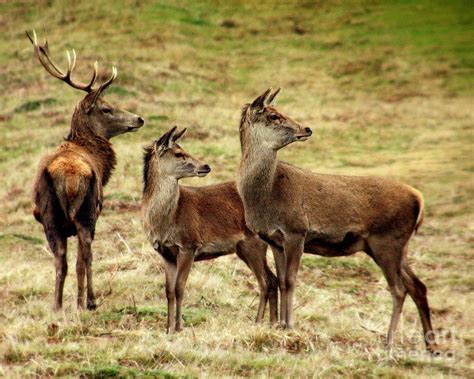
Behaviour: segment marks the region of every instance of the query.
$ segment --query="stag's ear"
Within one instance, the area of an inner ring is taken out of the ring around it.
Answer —
[[[271,92],[271,88],[269,88],[263,93],[254,100],[251,105],[251,109],[254,111],[261,111],[264,109],[265,105],[265,101],[267,97],[270,93]]]
[[[266,104],[269,105],[274,105],[276,97],[280,93],[281,89],[280,86],[274,93],[269,96],[268,97],[266,100]]]
[[[173,128],[172,128],[164,134],[156,141],[155,146],[156,151],[161,155],[166,151],[171,148],[174,142],[172,138],[177,128],[175,125]]]
[[[91,96],[92,96],[92,100],[87,110],[87,113],[90,114],[90,113],[95,106],[97,100],[107,88],[111,85],[113,81],[117,78],[118,72],[115,66],[113,66],[112,69],[112,73],[110,77],[107,81],[102,84],[101,84],[99,88],[90,92]],[[97,67],[98,63],[96,61],[95,66],[97,71]]]
[[[183,137],[187,130],[187,128],[185,128],[179,132],[175,133],[172,138],[172,141],[176,143]]]

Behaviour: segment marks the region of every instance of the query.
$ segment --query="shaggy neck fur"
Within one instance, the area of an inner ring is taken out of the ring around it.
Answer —
[[[90,157],[94,162],[99,174],[103,187],[107,184],[110,178],[112,172],[116,164],[116,155],[109,140],[104,137],[97,134],[90,123],[89,118],[80,107],[80,104],[76,109],[73,115],[69,134],[65,138],[65,140],[80,146],[90,153]]]

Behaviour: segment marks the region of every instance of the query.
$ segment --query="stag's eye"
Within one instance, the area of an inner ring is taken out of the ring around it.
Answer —
[[[103,108],[101,109],[103,113],[108,114],[109,114],[113,111],[109,108]]]
[[[180,153],[175,153],[175,157],[180,158],[184,158],[184,154]]]
[[[269,118],[271,121],[275,121],[279,119],[279,116],[275,114],[271,114],[270,116],[269,114]]]

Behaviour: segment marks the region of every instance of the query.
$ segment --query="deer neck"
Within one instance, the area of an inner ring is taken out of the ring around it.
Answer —
[[[277,165],[277,151],[268,147],[257,146],[250,144],[243,144],[242,149],[242,157],[238,174],[238,188],[246,209],[257,209],[262,207],[266,207],[267,201],[270,197],[272,192]]]
[[[161,242],[165,242],[168,238],[171,232],[178,207],[179,195],[179,187],[178,180],[174,177],[166,175],[162,175],[158,172],[149,175],[148,183],[143,196],[143,206],[142,210],[143,214],[144,229],[150,242],[153,244],[157,241]]]
[[[89,153],[90,158],[93,161],[99,177],[103,186],[107,184],[116,165],[116,155],[111,143],[108,139],[97,134],[92,126],[87,123],[87,120],[83,119],[78,119],[73,116],[73,118],[69,134],[65,138],[65,140],[80,146]]]

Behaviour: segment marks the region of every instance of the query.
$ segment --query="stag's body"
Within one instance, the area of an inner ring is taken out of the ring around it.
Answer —
[[[158,161],[159,153],[156,146],[149,148],[145,157],[143,208],[143,226],[148,239],[154,248],[162,257],[165,265],[166,285],[166,292],[168,303],[168,323],[167,328],[169,332],[182,329],[182,302],[186,281],[193,262],[212,259],[225,255],[235,253],[247,264],[257,278],[260,289],[260,301],[256,322],[262,321],[267,300],[270,300],[270,317],[272,322],[277,322],[277,279],[267,265],[266,258],[267,245],[245,226],[243,205],[234,182],[230,182],[202,187],[191,187],[178,185],[178,177],[174,170],[166,171]],[[177,157],[179,166],[190,165],[199,166],[199,162],[185,153],[172,139],[168,149],[178,151],[188,162]],[[172,152],[163,152],[162,160],[175,158]],[[187,176],[201,176],[190,166]]]
[[[38,45],[34,32],[32,37],[28,35],[35,48],[35,53],[41,64],[51,75],[60,79],[75,88],[83,90],[88,93],[76,107],[73,115],[69,134],[55,152],[46,155],[40,162],[33,190],[34,216],[43,226],[48,243],[54,256],[56,273],[55,300],[55,310],[62,307],[63,290],[68,268],[67,261],[67,237],[78,235],[78,249],[76,269],[78,282],[78,291],[77,306],[82,309],[84,301],[84,280],[87,276],[87,309],[95,309],[95,302],[92,284],[92,255],[91,246],[94,235],[96,222],[102,209],[103,189],[109,179],[116,162],[115,154],[109,139],[117,135],[137,129],[145,123],[141,117],[113,107],[101,98],[102,93],[116,78],[117,73],[115,67],[111,78],[96,89],[92,89],[97,76],[97,63],[91,81],[87,86],[73,81],[71,75],[75,65],[75,52],[71,61],[68,53],[69,66],[67,72],[63,73],[51,60],[47,43],[42,46]]]
[[[281,307],[281,318],[288,328],[293,327],[293,296],[297,272],[303,252],[330,257],[349,255],[363,251],[373,258],[385,275],[393,297],[393,311],[387,341],[391,345],[406,294],[410,294],[418,308],[428,348],[432,347],[429,334],[432,330],[425,286],[412,272],[406,260],[408,242],[423,221],[423,199],[421,193],[410,186],[385,178],[327,175],[316,174],[290,165],[277,160],[277,149],[297,140],[304,140],[311,135],[311,130],[303,127],[279,113],[265,101],[269,91],[244,108],[241,126],[242,158],[238,174],[238,189],[243,201],[247,225],[271,245],[275,255],[282,296]]]

